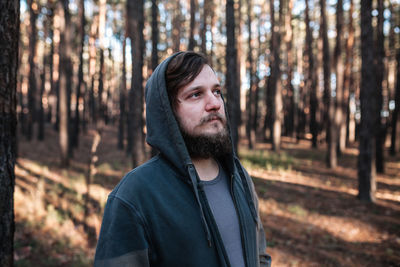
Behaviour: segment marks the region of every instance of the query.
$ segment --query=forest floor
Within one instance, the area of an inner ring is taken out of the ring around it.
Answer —
[[[279,155],[271,152],[269,144],[258,144],[255,150],[247,150],[244,142],[240,145],[239,154],[242,162],[254,179],[259,198],[259,205],[268,244],[268,253],[273,257],[272,266],[400,266],[400,156],[394,157],[386,156],[385,174],[377,176],[376,202],[372,204],[360,202],[357,198],[357,147],[346,149],[340,158],[336,169],[327,169],[324,163],[326,148],[311,149],[309,140],[302,140],[298,143],[289,138],[283,138],[282,149]],[[43,143],[35,140],[29,142],[19,135],[15,195],[15,266],[92,266],[96,242],[101,224],[102,214],[108,194],[126,172],[130,171],[130,161],[125,152],[117,149],[117,127],[107,126],[102,129],[100,142],[97,152],[93,180],[88,184],[87,179],[92,144],[96,133],[92,128],[80,136],[80,147],[75,151],[69,168],[64,169],[60,167],[58,136],[49,126],[46,130],[46,139]]]

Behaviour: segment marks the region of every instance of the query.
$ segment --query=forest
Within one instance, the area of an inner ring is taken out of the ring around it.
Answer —
[[[234,150],[253,179],[259,199],[259,207],[273,266],[400,266],[400,86],[400,0],[197,0],[176,1],[156,0],[1,0],[0,7],[0,266],[92,266],[107,196],[127,172],[145,162],[158,153],[146,143],[146,123],[144,93],[146,82],[159,63],[175,52],[188,50],[201,53],[206,57],[221,83],[229,117]]]

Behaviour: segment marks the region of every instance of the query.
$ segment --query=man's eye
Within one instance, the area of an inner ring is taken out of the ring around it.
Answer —
[[[188,97],[192,98],[196,98],[200,96],[200,92],[196,92],[194,93],[193,93]]]
[[[214,94],[216,95],[220,95],[218,96],[222,95],[222,93],[220,89],[216,89],[215,91],[214,89]]]

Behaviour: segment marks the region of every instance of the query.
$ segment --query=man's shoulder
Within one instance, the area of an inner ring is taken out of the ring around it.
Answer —
[[[125,199],[134,195],[140,195],[144,192],[148,193],[152,191],[157,191],[157,188],[160,184],[160,180],[165,180],[177,175],[172,167],[166,160],[159,156],[156,156],[151,159],[143,164],[135,168],[126,174],[113,190],[110,195]]]

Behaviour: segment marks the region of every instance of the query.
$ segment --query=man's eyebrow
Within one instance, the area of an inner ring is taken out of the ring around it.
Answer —
[[[185,92],[189,92],[194,91],[199,89],[203,89],[205,87],[202,85],[197,85],[199,86],[189,87],[189,88],[185,90]],[[218,83],[217,83],[213,85],[212,88],[220,87],[222,86]]]

